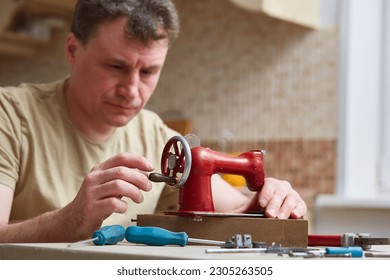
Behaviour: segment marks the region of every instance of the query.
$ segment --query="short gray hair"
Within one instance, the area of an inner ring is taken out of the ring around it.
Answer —
[[[122,17],[128,18],[125,28],[126,33],[132,38],[139,39],[145,44],[153,41],[167,38],[170,44],[178,37],[180,29],[179,17],[174,3],[170,0],[78,0],[75,11],[71,27],[71,31],[75,34],[76,38],[86,45],[90,38],[96,34],[100,25],[106,21]]]

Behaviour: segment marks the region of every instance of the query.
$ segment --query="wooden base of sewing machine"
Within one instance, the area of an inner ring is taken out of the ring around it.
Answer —
[[[253,242],[266,242],[269,246],[274,242],[285,247],[300,247],[305,248],[308,244],[308,224],[307,220],[298,219],[280,219],[258,218],[236,217],[203,217],[200,221],[187,217],[173,215],[155,214],[150,215],[137,215],[137,226],[153,226],[160,227],[177,232],[183,231],[187,233],[189,237],[194,238],[207,239],[225,241],[237,234],[251,234]]]

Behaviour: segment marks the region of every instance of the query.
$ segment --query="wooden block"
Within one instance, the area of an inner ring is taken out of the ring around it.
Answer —
[[[305,248],[308,244],[308,223],[306,220],[284,219],[253,218],[243,217],[203,217],[201,221],[197,221],[187,217],[171,215],[157,214],[150,215],[137,215],[137,226],[153,226],[160,227],[177,232],[183,231],[187,233],[189,237],[225,241],[237,234],[251,234],[253,242],[266,242],[269,247],[274,242],[285,247],[298,247]]]

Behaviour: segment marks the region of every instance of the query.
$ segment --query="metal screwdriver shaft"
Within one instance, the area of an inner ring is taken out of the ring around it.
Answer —
[[[91,239],[81,241],[74,243],[68,245],[68,248],[73,247],[80,246],[94,242],[93,243],[96,245],[113,245],[118,243],[118,242],[123,240],[125,236],[125,230],[123,226],[119,225],[110,225],[112,226],[107,226],[103,227],[99,230],[94,231],[94,232]]]
[[[202,239],[192,238],[188,238],[188,243],[194,243],[210,245],[216,245],[220,246],[220,245],[225,243],[226,242],[215,240]]]
[[[86,240],[81,241],[69,244],[68,247],[68,248],[75,247],[83,246],[94,242],[94,241],[98,240],[98,237],[94,237],[96,238],[93,238]]]

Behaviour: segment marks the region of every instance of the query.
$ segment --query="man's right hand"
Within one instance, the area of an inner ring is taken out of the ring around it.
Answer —
[[[100,228],[103,221],[113,213],[124,213],[127,209],[127,204],[121,197],[128,197],[136,203],[143,203],[143,198],[142,191],[151,191],[151,184],[147,177],[141,172],[148,172],[153,171],[154,167],[148,160],[143,157],[134,154],[126,153],[121,153],[93,167],[89,174],[84,179],[80,189],[74,200],[68,205],[64,209],[69,217],[70,228],[73,228],[75,235],[73,238],[82,239],[90,236],[94,230]]]

